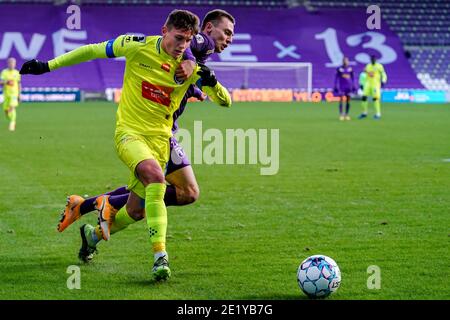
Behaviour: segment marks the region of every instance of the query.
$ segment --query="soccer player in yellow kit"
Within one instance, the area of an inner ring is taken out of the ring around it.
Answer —
[[[371,63],[367,64],[364,70],[366,76],[364,80],[362,101],[363,113],[359,117],[359,119],[363,119],[367,117],[368,113],[368,106],[367,97],[372,97],[376,113],[375,112],[374,119],[381,119],[381,108],[380,101],[381,95],[380,91],[382,86],[387,82],[387,76],[383,66],[379,63],[376,62],[376,57],[372,55],[371,58]]]
[[[173,114],[177,109],[190,84],[197,83],[210,96],[225,96],[229,93],[217,81],[213,73],[206,67],[196,67],[194,74],[185,81],[178,81],[174,72],[181,62],[183,53],[189,46],[194,35],[198,33],[199,21],[197,16],[187,10],[173,10],[162,29],[163,36],[154,36],[140,37],[125,35],[102,43],[83,46],[45,63],[35,60],[25,63],[20,73],[39,74],[97,58],[111,58],[124,56],[126,60],[122,95],[119,105],[116,118],[115,145],[119,157],[127,166],[131,172],[128,188],[131,192],[126,205],[115,216],[110,230],[124,227],[136,221],[131,218],[130,212],[146,212],[147,223],[154,254],[153,274],[156,280],[163,280],[171,277],[166,246],[167,212],[163,199],[166,187],[163,170],[169,158],[169,140],[173,123]],[[145,206],[141,205],[145,199]]]
[[[21,76],[18,70],[15,69],[16,65],[16,60],[12,57],[7,60],[7,68],[2,71],[0,75],[0,85],[3,85],[3,94],[4,98],[3,105],[3,109],[7,118],[9,121],[9,131],[15,131],[16,125],[16,108],[19,104],[21,88]]]

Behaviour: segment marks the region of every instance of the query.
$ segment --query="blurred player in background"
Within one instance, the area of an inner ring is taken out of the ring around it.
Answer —
[[[216,9],[207,13],[203,19],[201,32],[192,39],[190,50],[186,50],[185,58],[203,65],[212,53],[220,53],[232,42],[235,21],[233,16],[224,10]],[[183,149],[173,135],[170,139],[170,158],[166,168],[165,178],[168,183],[164,198],[165,206],[178,206],[190,204],[196,201],[199,195],[199,188],[191,165]],[[97,210],[102,218],[113,217],[126,203],[130,191],[124,186],[113,191],[85,199],[78,195],[72,195],[68,197],[68,201],[57,228],[61,232],[85,214]],[[194,96],[201,100],[205,98],[202,92],[196,86],[190,86],[180,105],[173,115],[174,123],[172,129],[172,134],[176,133],[178,129],[177,120],[185,110],[189,96]],[[123,229],[114,228],[110,230],[101,230],[100,226],[96,226],[95,232],[98,236],[96,241],[90,245],[96,244],[103,238],[99,235],[104,232],[113,234]],[[228,106],[224,98],[211,96],[211,100],[219,104]],[[86,262],[92,259],[93,255],[85,255],[81,253],[80,258]],[[177,76],[184,78],[190,73],[177,70]],[[132,216],[135,221],[140,220],[145,217],[141,214]],[[92,230],[94,226],[86,225],[85,228]]]
[[[365,74],[365,80],[363,77],[363,88],[362,105],[363,111],[359,118],[359,119],[363,119],[367,117],[368,113],[368,104],[367,97],[372,97],[374,105],[375,111],[374,119],[381,119],[381,108],[380,101],[381,95],[380,91],[382,86],[387,82],[387,76],[383,66],[380,63],[376,62],[376,58],[373,54],[371,57],[371,62],[367,64],[364,70]]]
[[[337,68],[335,77],[334,86],[334,93],[340,97],[339,108],[340,120],[350,120],[349,112],[350,106],[350,94],[355,92],[354,79],[354,73],[352,67],[349,66],[349,61],[347,57],[343,57],[343,65]],[[344,99],[346,102],[345,111],[343,111],[343,103]]]
[[[166,187],[163,169],[169,159],[169,139],[172,135],[173,117],[190,85],[198,82],[209,96],[220,95],[227,96],[228,92],[218,83],[213,73],[205,66],[197,67],[194,74],[185,81],[179,81],[175,73],[183,57],[184,51],[189,47],[193,37],[198,33],[198,16],[186,10],[173,10],[162,28],[162,36],[152,36],[142,37],[123,35],[115,39],[96,44],[82,46],[48,62],[34,60],[27,62],[22,66],[21,73],[30,74],[39,74],[98,58],[112,58],[124,56],[127,60],[125,69],[122,95],[117,112],[115,139],[116,150],[119,157],[130,170],[129,194],[127,203],[115,216],[111,228],[123,228],[135,221],[132,217],[138,213],[147,215],[147,223],[154,256],[153,275],[156,280],[163,280],[170,277],[169,259],[166,249],[167,211],[164,201]],[[96,249],[88,242],[98,235],[93,232],[88,233],[91,239],[81,229],[81,234],[87,253]],[[103,229],[109,230],[111,221],[98,218]],[[103,240],[108,240],[109,234],[102,234]],[[140,61],[146,61],[145,66]]]
[[[0,85],[3,85],[3,94],[4,98],[3,105],[3,109],[7,118],[9,121],[9,131],[15,131],[16,125],[16,109],[19,105],[21,88],[21,76],[18,70],[16,70],[16,59],[11,57],[7,59],[7,68],[2,71],[0,75]]]

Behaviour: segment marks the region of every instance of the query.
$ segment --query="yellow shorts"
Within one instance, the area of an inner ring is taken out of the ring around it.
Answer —
[[[368,84],[368,83],[364,86],[363,91],[363,96],[370,97],[378,99],[380,99],[380,86]]]
[[[18,105],[18,96],[4,96],[3,106],[3,110],[7,110],[11,107],[17,107]]]
[[[144,160],[151,159],[156,160],[159,164],[163,173],[167,162],[168,162],[170,153],[169,140],[166,136],[144,136],[133,133],[122,132],[115,133],[115,144],[117,153],[119,157],[131,171],[130,177],[127,189],[132,191],[145,200],[145,188],[144,186],[137,177],[135,171],[138,164]]]

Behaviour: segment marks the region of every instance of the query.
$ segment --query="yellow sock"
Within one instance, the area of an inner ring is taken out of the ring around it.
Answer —
[[[14,123],[16,122],[17,114],[16,115],[16,110],[14,107],[13,110],[9,113],[10,115],[10,121]]]
[[[374,101],[374,105],[375,109],[377,115],[381,115],[381,107],[380,100],[378,99]]]
[[[113,234],[120,231],[124,229],[137,221],[130,217],[126,209],[126,206],[123,206],[117,213],[114,218],[114,220],[111,226],[110,233],[111,234]]]
[[[368,101],[366,100],[367,101],[362,101],[361,105],[363,110],[363,114],[367,114],[368,112]]]
[[[167,210],[164,201],[164,197],[166,186],[164,183],[152,183],[145,188],[146,192],[145,206],[146,212],[147,223],[150,236],[154,253],[165,251],[166,236],[167,226]]]
[[[152,248],[154,253],[161,252],[165,252],[166,250],[166,248],[165,243],[164,243],[154,242],[156,243],[152,243]]]

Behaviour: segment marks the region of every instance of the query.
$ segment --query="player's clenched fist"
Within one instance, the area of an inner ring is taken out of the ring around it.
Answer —
[[[186,80],[191,76],[196,66],[196,63],[190,60],[183,60],[185,61],[181,62],[179,66],[176,70],[175,74],[177,79],[185,81]]]
[[[23,64],[20,70],[20,74],[28,74],[39,75],[50,71],[49,67],[47,62],[43,62],[35,59],[28,61]]]
[[[206,65],[202,64],[198,64],[201,69],[197,73],[201,78],[201,82],[202,86],[206,86],[213,87],[217,84],[217,80],[214,71],[208,68]]]

